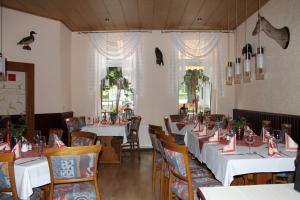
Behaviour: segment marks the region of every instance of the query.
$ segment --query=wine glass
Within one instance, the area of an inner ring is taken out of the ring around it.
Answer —
[[[278,144],[281,140],[281,130],[273,130],[273,135],[275,139],[275,142]]]
[[[43,150],[46,145],[46,140],[45,136],[40,136],[39,139],[38,150],[40,158],[41,158],[43,154]]]
[[[36,145],[38,145],[40,141],[40,137],[42,136],[41,130],[36,130],[35,133],[34,140]]]
[[[249,149],[249,155],[251,152],[251,146],[254,142],[254,136],[250,133],[246,138],[245,136],[245,141],[248,145]]]

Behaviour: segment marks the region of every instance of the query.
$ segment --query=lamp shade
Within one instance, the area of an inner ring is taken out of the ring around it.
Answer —
[[[263,80],[264,78],[265,65],[264,52],[264,48],[260,46],[260,47],[257,48],[256,59],[256,65],[255,72],[256,80]]]
[[[236,84],[240,84],[241,82],[241,77],[242,73],[241,66],[241,58],[237,57],[235,61],[235,68],[234,72],[235,70],[234,83]]]
[[[227,66],[226,67],[226,84],[228,85],[232,85],[233,77],[234,76],[233,69],[233,64],[232,62],[228,62]]]
[[[244,57],[244,63],[243,67],[244,69],[243,78],[243,82],[246,83],[251,81],[251,55],[250,53],[246,53]]]

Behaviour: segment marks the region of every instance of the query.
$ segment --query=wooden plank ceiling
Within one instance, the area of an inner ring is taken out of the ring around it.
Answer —
[[[247,1],[247,17],[257,11],[259,6],[259,0],[7,0],[3,0],[2,4],[5,7],[61,21],[72,31],[103,31],[126,30],[225,30],[229,29],[232,30],[246,19],[246,1]],[[260,6],[262,6],[270,0],[260,0]],[[237,11],[237,19],[236,16],[236,9]]]

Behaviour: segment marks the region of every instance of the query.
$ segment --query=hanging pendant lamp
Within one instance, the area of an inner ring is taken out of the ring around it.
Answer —
[[[235,66],[234,83],[236,84],[240,84],[241,82],[241,58],[236,54],[238,54],[237,47],[238,49],[237,44],[238,40],[237,39],[237,0],[235,2],[235,24],[236,28],[235,35],[235,58],[236,56],[235,62]]]
[[[245,2],[245,42],[246,52],[244,54],[243,72],[243,83],[247,83],[251,82],[251,62],[252,52],[250,50],[251,45],[249,43],[248,45],[247,36],[247,16],[247,0]]]
[[[227,56],[228,62],[226,68],[226,85],[231,85],[233,84],[234,72],[233,64],[230,60],[230,41],[229,24],[229,4],[227,7],[227,30],[228,28],[227,39],[228,39],[227,44],[228,47],[227,52],[228,53]]]
[[[255,76],[256,80],[264,80],[264,73],[265,69],[264,62],[264,47],[261,46],[261,28],[260,17],[258,17],[259,22],[259,30],[260,28],[258,35],[258,45],[256,55],[256,59]],[[260,0],[258,1],[259,7],[258,12],[258,16],[260,15]]]

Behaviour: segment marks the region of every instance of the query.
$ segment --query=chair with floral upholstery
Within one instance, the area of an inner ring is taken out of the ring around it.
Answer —
[[[9,152],[5,151],[7,152],[0,152],[0,199],[3,200],[17,200],[18,198],[15,181],[14,170],[14,154],[13,152]],[[44,197],[44,193],[41,189],[37,188],[35,188],[32,195],[30,196],[30,200],[38,200],[43,198]],[[11,192],[11,194],[10,194],[6,192]]]
[[[57,200],[67,200],[71,199],[76,200],[86,199],[93,200],[100,200],[100,194],[98,182],[98,172],[97,167],[99,154],[101,150],[101,144],[97,145],[77,147],[55,148],[49,148],[44,150],[44,154],[47,156],[50,172],[51,181],[50,186],[50,199]]]
[[[6,200],[10,199],[17,200],[17,195],[15,182],[14,173],[14,153],[8,152],[1,152],[0,155],[0,199]],[[2,192],[11,192],[12,194],[12,196],[5,193]]]
[[[73,131],[75,132],[71,132],[71,146],[87,146],[94,145],[97,138],[97,135],[94,133],[82,131]]]
[[[79,119],[76,117],[72,117],[70,118],[66,118],[65,121],[67,126],[68,132],[68,144],[70,147],[71,143],[71,132],[76,131],[80,131],[81,129],[79,123]]]
[[[161,169],[161,163],[162,159],[160,154],[160,150],[158,146],[157,147],[158,140],[156,136],[156,131],[162,131],[162,127],[160,126],[153,125],[149,124],[149,128],[148,130],[151,141],[153,148],[152,153],[153,157],[152,162],[152,190],[154,193],[156,186],[156,179],[157,171]]]
[[[58,139],[62,140],[61,139],[63,135],[63,130],[59,128],[50,128],[49,130],[48,145],[49,146],[53,146],[53,144],[55,140],[54,134],[55,135],[59,138]]]
[[[183,200],[193,200],[198,199],[196,192],[198,187],[218,186],[222,184],[214,179],[208,176],[198,175],[193,175],[191,171],[188,151],[186,147],[182,145],[180,145],[162,140],[162,143],[168,167],[170,174],[168,188],[168,198],[171,199],[173,194],[179,198]]]
[[[86,121],[85,116],[79,116],[80,117],[77,117],[79,122],[79,126],[80,130],[83,126],[86,126]]]

